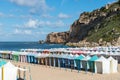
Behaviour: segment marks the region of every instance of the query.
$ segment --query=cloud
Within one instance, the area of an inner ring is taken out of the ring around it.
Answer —
[[[39,26],[38,21],[39,20],[35,20],[31,19],[26,23],[23,25],[27,28],[37,28]]]
[[[20,6],[26,6],[30,8],[30,11],[33,15],[35,13],[48,11],[48,10],[51,8],[47,6],[49,5],[47,5],[45,0],[8,0],[11,2],[16,4]]]
[[[3,26],[2,22],[1,24],[0,22],[0,27]]]
[[[62,19],[66,19],[72,17],[66,14],[60,13],[58,16],[58,18]]]
[[[63,6],[67,1],[68,0],[61,0],[61,6]]]
[[[43,14],[39,17],[44,18],[52,18],[54,17],[48,14]]]
[[[7,14],[0,12],[0,17],[6,17],[4,18],[8,17],[6,18],[11,17],[13,17],[11,18],[16,17],[15,15],[11,14]]]
[[[23,30],[15,29],[14,32],[14,34],[20,34],[31,35],[32,33],[32,31],[30,30]]]
[[[28,19],[33,17],[30,15],[20,15],[19,18],[28,18]]]
[[[37,19],[29,19],[28,21],[22,24],[16,24],[12,25],[16,28],[23,29],[35,29],[39,27],[39,23]]]
[[[44,27],[64,27],[69,25],[65,24],[62,20],[59,20],[54,22],[50,21],[46,21],[34,19],[29,19],[27,22],[21,25],[17,24],[13,25],[15,28],[24,29],[38,29]]]
[[[4,13],[0,12],[0,17],[3,17],[4,15]]]
[[[59,20],[54,22],[48,21],[39,21],[39,26],[44,27],[63,27],[68,25],[63,22],[64,21]]]

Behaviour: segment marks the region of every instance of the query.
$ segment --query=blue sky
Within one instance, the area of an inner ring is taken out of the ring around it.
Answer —
[[[117,0],[0,0],[0,36],[0,41],[32,41],[45,40],[47,34],[51,32],[59,32],[68,31],[70,27],[70,26],[75,20],[79,18],[80,13],[81,13],[85,11],[91,11],[93,10],[101,7],[108,3],[110,3],[115,1]]]

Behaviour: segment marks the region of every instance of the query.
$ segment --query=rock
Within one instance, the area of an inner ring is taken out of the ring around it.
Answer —
[[[115,39],[113,38],[115,36],[116,32],[118,36],[119,35],[118,33],[120,33],[120,32],[116,31],[114,27],[114,25],[112,29],[108,29],[108,31],[106,28],[106,33],[103,29],[103,33],[101,29],[102,27],[106,27],[109,23],[114,21],[115,20],[116,20],[116,14],[118,18],[119,14],[120,14],[120,7],[117,7],[119,6],[115,4],[117,3],[112,3],[114,4],[109,4],[104,7],[103,7],[99,9],[97,9],[91,12],[83,12],[75,22],[70,26],[70,30],[66,32],[55,33],[51,33],[47,35],[46,42],[51,43],[65,43],[69,42],[68,43],[67,45],[78,46],[96,46],[100,45],[98,46],[104,45],[104,46],[108,45],[112,45],[116,44],[114,40],[114,42],[111,41]],[[99,33],[99,30],[101,30],[100,34],[97,33]],[[98,36],[95,36],[95,34],[99,34],[98,35]],[[111,37],[108,39],[105,37]],[[112,35],[113,37],[110,36],[108,35]],[[118,37],[119,36],[115,37],[117,39]],[[90,38],[92,35],[92,39]],[[106,22],[106,23],[103,22],[107,21]],[[101,37],[98,37],[99,35]],[[119,29],[118,27],[117,29]],[[115,16],[115,19],[114,18]]]
[[[116,46],[120,46],[120,36],[117,41]]]
[[[66,42],[69,38],[69,32],[63,32],[59,33],[55,32],[57,33],[53,32],[49,34],[48,33],[46,40],[47,43],[66,43]]]

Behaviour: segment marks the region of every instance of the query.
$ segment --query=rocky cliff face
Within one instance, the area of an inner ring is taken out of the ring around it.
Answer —
[[[46,42],[49,43],[66,43],[69,37],[69,32],[63,32],[59,33],[55,32],[57,33],[53,32],[47,35],[47,37]]]
[[[106,44],[110,42],[111,43],[116,41],[117,43],[117,40],[120,36],[120,22],[119,24],[120,18],[120,6],[117,2],[115,3],[106,5],[106,6],[99,9],[95,10],[91,12],[85,12],[80,15],[79,19],[74,22],[70,27],[70,30],[67,32],[56,33],[52,33],[48,34],[46,41],[46,42],[53,43],[65,43],[70,42],[68,43],[82,42],[86,43],[87,41],[87,45],[89,43],[93,43],[93,42],[98,45],[99,43],[102,44]]]

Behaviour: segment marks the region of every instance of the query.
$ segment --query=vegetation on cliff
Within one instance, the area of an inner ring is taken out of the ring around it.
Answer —
[[[62,34],[63,37],[64,35],[67,37],[65,38],[60,37],[62,36],[58,36],[54,37],[54,40],[54,41],[53,41],[52,41],[52,37],[50,37],[52,35],[53,35],[54,34],[48,34],[50,35],[49,36],[48,38],[47,36],[47,41],[51,42],[56,42],[57,44],[59,40],[57,40],[55,41],[55,39],[59,39],[61,40],[59,43],[60,43],[61,42],[67,43],[67,42],[71,44],[72,46],[75,45],[88,45],[90,46],[92,44],[99,46],[99,43],[101,46],[101,43],[107,44],[108,43],[117,44],[114,42],[118,42],[118,38],[120,38],[120,0],[119,1],[112,4],[108,4],[105,6],[99,9],[95,10],[91,12],[84,12],[80,15],[79,19],[74,22],[71,26],[69,31],[68,32],[69,36],[68,34],[67,36],[65,32],[63,35],[63,33],[59,33],[55,34],[54,35],[58,35]],[[69,45],[69,44],[66,44],[68,45]]]
[[[87,37],[87,41],[90,42],[88,41],[93,42],[98,42],[101,38],[103,41],[110,42],[113,40],[117,40],[120,36],[120,14],[119,14],[112,16],[109,20],[109,17],[102,21],[101,26],[100,24],[100,28],[96,28],[96,29],[90,31],[88,36]]]

